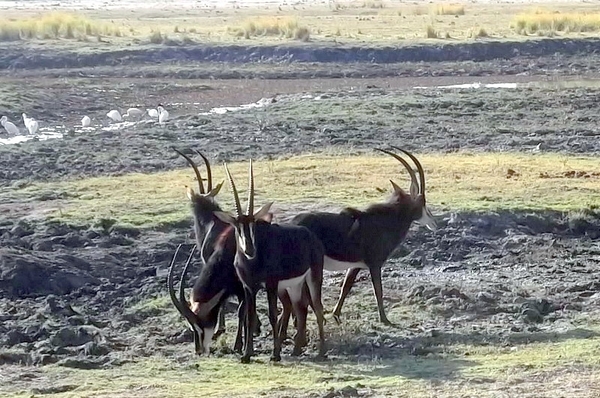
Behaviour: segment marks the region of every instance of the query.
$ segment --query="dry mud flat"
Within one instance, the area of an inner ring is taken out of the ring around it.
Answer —
[[[168,81],[153,92],[152,83],[126,81],[118,93],[118,103],[144,103],[139,86],[155,99],[168,97],[173,118],[165,128],[146,122],[110,130],[96,129],[85,134],[67,127],[65,139],[0,147],[0,185],[5,195],[0,204],[0,362],[11,372],[3,372],[0,387],[10,392],[51,393],[58,382],[44,379],[30,365],[56,364],[79,369],[111,368],[157,354],[180,360],[191,358],[190,335],[166,301],[148,299],[165,296],[165,270],[178,242],[192,243],[188,222],[153,231],[99,224],[78,227],[21,217],[51,197],[36,197],[27,203],[10,201],[10,191],[37,181],[166,170],[182,166],[168,148],[172,145],[200,147],[216,161],[283,157],[302,152],[324,150],[368,151],[383,144],[399,145],[418,152],[458,151],[556,151],[567,155],[600,153],[599,129],[596,120],[600,89],[584,85],[568,88],[535,85],[508,89],[408,89],[392,78],[358,83],[347,81],[337,88],[323,82],[292,80],[293,89],[274,98],[266,107],[222,114],[201,115],[195,104],[209,91],[216,102],[219,93],[229,93],[218,105],[238,105],[234,87],[220,82],[192,82],[169,87]],[[586,328],[586,320],[597,317],[600,304],[600,220],[595,212],[580,220],[557,212],[518,212],[439,214],[440,229],[433,233],[416,227],[383,270],[386,305],[398,328],[378,326],[374,301],[366,274],[361,277],[345,309],[343,330],[328,323],[331,362],[398,358],[415,358],[439,353],[461,344],[503,346],[526,342],[552,342],[596,336],[596,330]],[[99,116],[106,112],[106,103],[116,104],[114,85],[84,79],[69,83],[20,85],[19,97],[11,97],[14,105],[30,100],[39,105],[49,123],[74,123],[80,116],[74,103]],[[324,295],[326,308],[332,310],[342,274],[327,275]],[[256,349],[261,356],[269,353],[270,341],[265,329]],[[264,82],[247,83],[258,100],[265,89]],[[217,345],[216,356],[234,357],[228,346]],[[285,209],[283,218],[308,209],[295,206]],[[412,315],[400,312],[405,307],[416,313]],[[557,69],[568,75],[569,66]],[[81,90],[89,93],[76,101]]]

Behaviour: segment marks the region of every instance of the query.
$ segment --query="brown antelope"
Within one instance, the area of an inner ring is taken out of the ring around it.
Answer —
[[[370,271],[374,292],[378,306],[380,321],[385,324],[390,325],[384,309],[381,276],[381,268],[392,252],[404,239],[412,223],[417,222],[432,230],[437,228],[436,222],[426,205],[425,188],[425,176],[421,165],[417,158],[407,151],[396,147],[392,147],[408,156],[415,164],[419,173],[419,183],[411,166],[399,155],[384,149],[378,150],[395,158],[406,168],[411,178],[410,193],[408,194],[394,182],[390,181],[393,188],[392,196],[385,202],[371,205],[362,211],[354,208],[346,208],[339,213],[317,212],[303,213],[296,216],[291,222],[307,228],[317,235],[325,247],[324,270],[337,271],[347,270],[341,293],[333,312],[334,318],[339,324],[342,305],[352,286],[359,271],[366,268]]]
[[[312,306],[317,318],[320,341],[320,355],[324,355],[325,347],[323,326],[324,320],[321,295],[324,249],[318,238],[306,228],[293,225],[271,224],[270,202],[254,213],[254,183],[252,161],[250,161],[248,203],[246,213],[242,212],[239,196],[232,177],[226,165],[226,172],[234,198],[236,212],[235,216],[222,212],[214,213],[223,221],[228,223],[234,227],[237,250],[234,263],[237,274],[244,287],[246,312],[244,335],[244,353],[241,359],[243,363],[248,363],[253,353],[253,335],[249,331],[253,330],[256,308],[256,295],[262,284],[266,288],[269,312],[269,319],[272,329],[274,346],[271,360],[280,361],[281,343],[277,322],[277,294],[286,293],[296,314],[298,329],[296,346],[302,343],[301,339],[305,338],[306,311],[297,311],[299,307],[307,308],[302,296],[306,285]]]

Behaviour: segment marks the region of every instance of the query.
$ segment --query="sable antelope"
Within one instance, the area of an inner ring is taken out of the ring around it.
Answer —
[[[404,239],[413,221],[426,226],[432,231],[438,227],[426,204],[425,191],[425,177],[422,166],[415,156],[401,148],[391,147],[406,154],[415,164],[419,173],[419,183],[411,166],[399,155],[384,149],[376,149],[395,158],[407,169],[411,179],[410,195],[390,179],[393,189],[392,196],[385,202],[371,205],[363,211],[352,208],[347,208],[338,213],[319,212],[303,213],[296,216],[291,222],[296,225],[305,226],[318,236],[325,248],[324,270],[337,271],[347,270],[341,293],[333,312],[334,319],[339,323],[342,305],[352,286],[360,269],[369,269],[378,307],[380,322],[390,325],[383,306],[381,275],[381,268],[392,252]]]
[[[242,287],[232,267],[231,272],[226,272],[219,267],[220,263],[219,259],[221,255],[231,255],[229,265],[233,262],[234,247],[229,250],[220,250],[221,245],[226,246],[227,242],[220,242],[218,247],[202,270],[192,290],[189,304],[185,297],[185,277],[197,245],[194,245],[190,253],[181,276],[179,290],[179,298],[175,295],[173,277],[176,259],[181,246],[179,245],[174,255],[170,265],[167,281],[169,294],[174,305],[189,324],[194,336],[195,351],[198,355],[209,353],[220,308],[223,302],[233,294],[243,297]],[[234,348],[238,350],[241,349],[241,330],[238,331]],[[223,263],[229,263],[225,259]],[[241,326],[241,314],[240,316],[240,328]]]
[[[200,248],[201,257],[205,265],[214,251],[215,243],[218,238],[228,226],[214,216],[214,211],[222,211],[215,199],[216,195],[220,192],[223,182],[221,182],[213,188],[212,173],[209,161],[200,151],[194,150],[203,160],[206,166],[207,178],[207,186],[205,190],[200,172],[196,164],[189,156],[173,147],[171,148],[185,159],[193,169],[197,180],[198,192],[196,192],[191,188],[187,186],[187,196],[191,203],[196,241]],[[221,334],[225,331],[225,323],[223,309],[220,313],[215,337]]]
[[[250,161],[248,202],[246,213],[242,212],[239,196],[232,177],[225,164],[227,176],[234,197],[236,213],[235,217],[226,212],[215,212],[216,216],[234,227],[237,248],[234,263],[237,274],[244,287],[246,314],[245,318],[246,326],[244,330],[244,353],[241,359],[242,363],[248,363],[253,353],[253,335],[249,331],[253,330],[256,308],[256,295],[261,285],[265,286],[268,300],[269,318],[273,333],[274,348],[271,360],[280,361],[281,343],[277,322],[277,295],[287,294],[296,316],[298,328],[296,347],[302,344],[305,337],[306,317],[306,304],[302,298],[306,286],[317,319],[320,341],[320,355],[324,355],[325,351],[323,324],[324,320],[321,295],[324,249],[318,238],[305,227],[270,223],[272,216],[269,212],[272,202],[265,205],[254,214],[254,183],[252,161]]]
[[[203,158],[207,171],[207,186],[205,190],[201,175],[197,166],[191,158],[179,150],[171,148],[188,161],[194,171],[198,184],[198,193],[188,187],[187,192],[192,208],[197,246],[201,248],[201,257],[204,264],[193,287],[189,305],[183,295],[183,291],[188,263],[181,276],[180,299],[178,303],[171,283],[169,290],[174,305],[189,323],[194,334],[195,349],[198,354],[207,353],[210,347],[210,339],[219,335],[225,331],[224,312],[222,308],[230,296],[236,296],[239,304],[238,313],[239,318],[238,329],[234,346],[234,350],[241,350],[242,326],[242,316],[244,294],[243,287],[236,274],[233,264],[236,246],[232,227],[215,217],[214,212],[221,210],[215,198],[222,186],[223,181],[213,188],[212,174],[209,160],[198,150],[194,151]],[[255,332],[259,331],[260,321],[256,319],[257,328]],[[169,271],[173,272],[174,261]]]

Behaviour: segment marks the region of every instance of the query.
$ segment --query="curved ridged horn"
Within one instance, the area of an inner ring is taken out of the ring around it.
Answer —
[[[233,193],[234,197],[236,212],[236,216],[238,217],[242,215],[241,205],[240,202],[238,192],[235,186],[235,184],[226,163],[224,164],[228,180]]]
[[[193,150],[200,156],[201,156],[205,164],[207,171],[207,185],[206,192],[209,193],[212,191],[212,174],[210,164],[208,160],[205,155],[200,152],[199,150],[195,149]]]
[[[412,168],[403,158],[396,154],[392,152],[385,150],[386,149],[375,148],[375,150],[382,152],[389,155],[393,157],[403,164],[404,166],[407,170],[410,176],[411,180],[411,186],[416,186],[418,187],[417,179],[413,169]]]
[[[170,264],[167,281],[168,288],[170,297],[173,304],[190,325],[191,329],[195,331],[194,326],[194,315],[188,305],[183,292],[184,280],[185,274],[189,265],[191,262],[192,256],[196,246],[194,245],[193,249],[187,261],[181,278],[180,295],[179,301],[176,296],[173,281],[174,266],[178,254],[182,244],[179,244],[177,248]]]
[[[247,210],[247,214],[248,216],[252,216],[254,212],[254,187],[253,168],[252,159],[250,159],[249,172],[249,190],[248,197]]]
[[[420,184],[420,188],[419,192],[423,197],[425,200],[425,177],[423,169],[421,164],[416,157],[409,152],[403,149],[398,147],[393,146],[391,147],[395,149],[401,151],[411,158],[411,159],[415,164],[419,173]]]
[[[186,159],[189,164],[190,164],[194,171],[198,182],[198,187],[200,195],[201,194],[205,194],[204,186],[203,185],[201,175],[195,163],[190,157],[178,150],[174,147],[172,147],[173,150]]]

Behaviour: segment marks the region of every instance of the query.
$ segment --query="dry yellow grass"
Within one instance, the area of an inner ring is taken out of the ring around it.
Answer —
[[[286,17],[258,17],[246,20],[240,27],[229,27],[228,31],[236,36],[248,39],[259,36],[260,37],[273,36],[283,38],[307,41],[310,39],[310,29],[305,26],[300,25],[296,18]]]
[[[214,9],[181,9],[174,13],[172,8],[167,7],[163,10],[151,9],[135,9],[135,18],[129,18],[130,13],[122,10],[85,10],[85,16],[97,24],[104,23],[112,28],[118,27],[121,32],[127,32],[127,39],[112,41],[117,43],[142,39],[146,41],[153,31],[169,32],[169,38],[178,42],[187,36],[196,42],[231,43],[250,40],[254,42],[267,44],[283,40],[310,40],[314,42],[335,42],[344,44],[363,43],[397,44],[427,41],[425,33],[429,25],[438,33],[438,38],[450,37],[455,40],[472,40],[482,36],[477,34],[479,29],[498,39],[526,40],[528,35],[559,34],[565,36],[597,35],[598,8],[596,4],[565,2],[540,3],[538,9],[532,11],[530,5],[525,3],[437,2],[430,4],[423,2],[412,4],[403,2],[367,0],[346,1],[341,0],[326,4],[265,6],[237,7]],[[35,19],[39,11],[3,10],[4,23],[0,23],[0,38],[18,40],[28,29],[22,29],[14,24],[16,18],[21,26],[25,20]]]
[[[431,12],[436,15],[455,15],[453,16],[465,15],[465,6],[458,4],[438,4],[431,7]]]
[[[10,41],[32,39],[69,39],[86,40],[88,36],[122,36],[121,30],[113,24],[92,20],[76,13],[64,12],[49,12],[38,16],[24,19],[4,20],[0,21],[0,41]]]
[[[552,34],[558,32],[566,33],[577,32],[596,32],[600,31],[600,12],[587,13],[581,12],[571,12],[563,13],[556,11],[555,12],[535,9],[529,12],[520,14],[515,17],[511,23],[511,26],[517,33],[525,35],[530,34]]]

